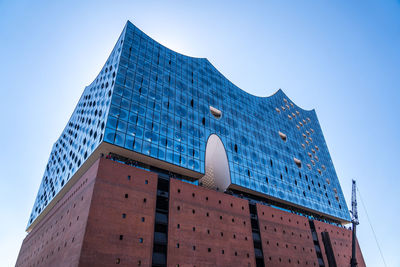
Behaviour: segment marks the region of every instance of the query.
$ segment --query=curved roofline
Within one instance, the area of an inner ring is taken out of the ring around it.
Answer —
[[[126,25],[130,24],[136,28],[143,34],[161,46],[162,46],[171,51],[179,55],[197,60],[203,60],[205,61],[216,70],[219,74],[233,85],[239,89],[243,92],[253,97],[265,99],[268,99],[276,96],[279,92],[283,94],[286,98],[298,108],[303,111],[306,112],[315,112],[315,109],[312,109],[308,110],[303,108],[299,106],[286,95],[280,87],[276,92],[275,92],[268,96],[258,96],[248,92],[244,90],[238,86],[229,79],[214,66],[207,58],[203,57],[195,57],[187,55],[184,54],[176,51],[162,44],[153,38],[151,37],[143,31],[129,20],[128,19]]]
[[[134,24],[129,20],[128,19],[126,24],[130,24],[135,27],[146,36],[158,44],[164,47],[173,52],[186,57],[198,60],[207,60],[208,62],[207,58],[197,57],[186,55],[182,53],[176,51],[170,48],[165,45],[162,44],[153,38],[151,37]]]

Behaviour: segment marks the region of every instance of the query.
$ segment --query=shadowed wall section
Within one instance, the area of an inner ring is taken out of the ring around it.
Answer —
[[[80,253],[82,246],[93,190],[98,169],[99,161],[97,161],[76,183],[56,204],[46,216],[27,236],[24,240],[15,266],[78,266]]]
[[[157,175],[134,167],[104,159],[98,160],[76,183],[64,197],[57,203],[40,223],[28,235],[23,242],[16,266],[108,266],[112,265],[127,266],[133,263],[147,266],[151,264],[153,241],[156,187],[157,189]]]

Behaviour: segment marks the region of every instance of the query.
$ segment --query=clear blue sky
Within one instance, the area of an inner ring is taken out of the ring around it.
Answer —
[[[0,266],[14,266],[24,235],[24,230],[53,144],[65,126],[85,86],[89,84],[100,70],[128,19],[158,42],[180,53],[198,57],[206,57],[232,82],[252,94],[268,97],[281,87],[293,101],[305,109],[315,108],[348,203],[351,198],[351,179],[356,178],[380,243],[388,266],[400,266],[399,242],[400,238],[399,221],[400,174],[398,170],[400,145],[400,26],[400,0],[358,1],[224,1],[85,1],[12,1],[0,0],[0,86],[1,94],[0,117],[1,124],[0,139],[0,203],[1,207],[0,236]],[[358,234],[366,262],[370,266],[384,266],[382,262],[364,211],[360,204],[360,224]]]

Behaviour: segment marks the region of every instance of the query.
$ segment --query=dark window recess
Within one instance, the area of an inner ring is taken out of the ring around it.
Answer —
[[[313,220],[309,220],[309,224],[313,239],[313,241],[318,260],[319,267],[325,267],[325,265],[323,259],[317,234],[315,227],[314,221]],[[329,234],[326,231],[325,233],[329,235],[326,235],[324,237],[324,233],[321,233],[322,235],[323,240],[325,248],[329,266],[331,267],[335,267],[337,266],[335,260],[333,252],[330,241]]]
[[[152,259],[152,266],[166,266],[166,250],[164,254],[164,252],[153,252]],[[155,244],[154,250],[157,246]]]
[[[257,242],[261,241],[261,238],[259,233],[255,232],[252,233],[253,239],[253,241],[259,241]]]
[[[167,233],[159,232],[155,232],[154,235],[154,242],[159,245],[166,245],[167,243]]]
[[[166,266],[167,260],[168,229],[169,195],[169,178],[159,174],[157,188],[156,206],[155,221],[154,236],[154,240],[152,262],[152,266],[159,267]]]
[[[159,224],[164,224],[164,225],[168,224],[168,215],[164,213],[158,212],[156,212],[156,215],[155,222]]]
[[[261,239],[260,234],[259,223],[257,213],[257,208],[255,203],[249,201],[249,207],[251,222],[253,241],[254,249],[256,261],[256,265],[257,267],[261,267],[265,266],[264,262],[264,258],[263,256]]]
[[[161,195],[157,195],[156,206],[156,210],[159,212],[168,212],[168,197],[163,196]]]

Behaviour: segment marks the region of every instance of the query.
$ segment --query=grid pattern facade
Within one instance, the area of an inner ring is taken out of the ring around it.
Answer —
[[[53,149],[30,221],[36,217],[96,146],[103,141],[203,174],[205,170],[205,150],[208,137],[212,134],[218,134],[226,148],[232,184],[245,188],[344,220],[350,220],[346,203],[315,112],[304,110],[297,106],[280,90],[270,97],[259,97],[248,94],[233,84],[214,68],[207,59],[184,56],[166,48],[150,38],[132,24],[128,22],[118,42],[100,75],[85,91],[67,127]],[[100,106],[83,106],[88,97]],[[222,115],[218,118],[210,112],[210,107],[220,110]],[[94,116],[93,112],[101,107],[101,115]],[[90,120],[93,116],[91,125],[84,125],[84,121]],[[57,174],[57,170],[64,168],[64,172]],[[63,146],[62,152],[57,151]]]

